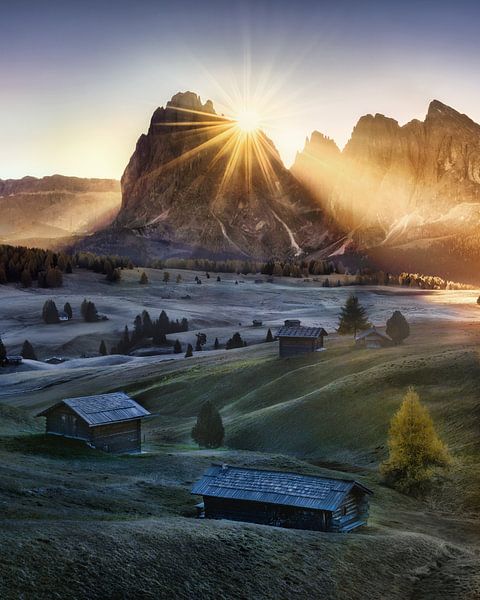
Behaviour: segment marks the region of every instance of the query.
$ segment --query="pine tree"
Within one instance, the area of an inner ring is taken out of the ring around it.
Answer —
[[[4,365],[6,360],[7,354],[6,348],[0,336],[0,366],[2,366]]]
[[[84,298],[81,305],[80,312],[83,319],[85,319],[88,302],[86,298]]]
[[[148,337],[152,337],[153,333],[153,326],[149,313],[145,309],[142,313],[142,321],[144,336],[148,338]]]
[[[99,319],[96,307],[94,303],[90,301],[87,301],[84,311],[84,320],[87,322],[95,322],[99,320]]]
[[[179,273],[176,278],[176,283],[178,284],[182,282],[182,277]]]
[[[178,354],[182,352],[182,346],[179,340],[177,339],[176,339],[174,344],[174,348],[173,350],[175,354]]]
[[[28,359],[36,361],[37,359],[34,349],[30,342],[26,339],[23,344],[21,352],[21,356],[25,359]]]
[[[342,307],[339,320],[338,333],[341,334],[353,333],[355,338],[358,331],[366,329],[370,326],[366,312],[359,302],[357,297],[351,294],[346,301],[345,305]]]
[[[99,354],[103,356],[107,355],[108,352],[107,351],[106,345],[103,339],[102,338],[99,348]]]
[[[218,338],[215,338],[214,347],[215,350],[218,350],[220,346]]]
[[[218,411],[210,401],[206,401],[202,406],[198,415],[196,423],[191,432],[192,438],[199,446],[209,448],[218,448],[223,444],[224,436],[224,429],[221,417]]]
[[[232,338],[229,339],[226,344],[226,349],[231,349],[244,347],[246,345],[241,337],[240,333],[238,332],[237,332],[233,334]]]
[[[273,336],[270,328],[269,327],[266,337],[266,342],[273,342]]]
[[[188,358],[193,356],[193,348],[191,344],[188,344],[187,349],[185,354],[185,358]]]
[[[170,280],[170,273],[167,271],[165,271],[163,277],[163,282],[168,283]]]
[[[143,325],[142,318],[139,314],[135,317],[134,324],[134,330],[132,334],[132,341],[138,342],[139,341],[143,339],[144,335],[143,330]]]
[[[28,269],[24,269],[21,275],[21,283],[24,288],[30,288],[32,284],[32,280],[30,272]]]
[[[147,274],[143,271],[140,278],[139,283],[143,285],[148,284],[149,282]]]
[[[206,334],[202,333],[198,333],[197,335],[196,333],[197,340],[195,349],[197,352],[203,350],[203,346],[206,344],[207,338]]]
[[[410,332],[409,325],[405,318],[400,311],[394,311],[391,318],[387,320],[386,327],[386,332],[389,337],[393,340],[396,345],[400,344],[409,336]]]
[[[44,304],[42,312],[42,317],[45,323],[50,324],[54,324],[59,322],[59,317],[57,308],[53,300],[47,300]]]
[[[419,396],[413,388],[409,388],[399,409],[391,421],[388,440],[389,457],[381,466],[381,471],[387,483],[405,493],[420,493],[426,489],[434,474],[434,468],[448,465],[450,459],[447,449],[436,432],[433,421],[427,409],[421,404]]]
[[[70,320],[71,319],[73,318],[73,313],[72,308],[69,302],[66,302],[64,306],[64,311]]]

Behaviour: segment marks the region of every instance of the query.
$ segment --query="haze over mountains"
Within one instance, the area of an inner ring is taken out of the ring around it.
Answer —
[[[480,126],[467,117],[436,100],[431,103],[424,121],[414,120],[401,127],[396,120],[378,114],[361,117],[343,151],[319,132],[313,132],[290,171],[284,167],[272,142],[261,131],[256,135],[261,152],[245,151],[245,142],[225,132],[230,122],[216,113],[211,100],[204,103],[193,92],[177,93],[167,105],[154,111],[148,132],[141,135],[121,180],[122,200],[118,214],[113,221],[119,203],[117,183],[104,180],[82,184],[74,178],[25,179],[18,182],[0,182],[1,237],[13,240],[97,232],[84,240],[80,246],[104,253],[126,253],[139,260],[170,256],[289,258],[302,255],[337,256],[347,253],[365,254],[388,269],[422,270],[450,277],[472,273],[480,266],[480,242],[477,231],[480,220]],[[28,221],[35,205],[35,219]],[[100,207],[92,215],[92,205]]]
[[[452,276],[459,269],[465,270],[465,261],[473,260],[466,266],[471,272],[477,264],[480,241],[476,238],[480,218],[480,127],[469,118],[435,99],[430,105],[424,122],[414,120],[401,127],[397,121],[379,114],[362,116],[354,129],[351,138],[342,153],[333,141],[316,132],[306,142],[304,150],[297,156],[291,172],[315,195],[317,201],[349,232],[344,248],[375,249],[371,252],[376,258],[403,264],[403,268],[440,269]]]
[[[0,180],[0,242],[14,244],[34,245],[43,248],[54,247],[65,242],[73,236],[88,235],[108,225],[113,219],[120,208],[121,194],[119,181],[109,179],[89,179],[54,175],[42,178],[26,177],[19,180]]]

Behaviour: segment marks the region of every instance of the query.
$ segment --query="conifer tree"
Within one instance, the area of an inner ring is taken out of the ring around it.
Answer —
[[[42,317],[45,323],[50,324],[54,324],[59,322],[59,317],[57,308],[53,300],[47,300],[44,304],[42,312]]]
[[[222,445],[224,438],[224,429],[221,417],[218,411],[210,401],[206,401],[202,406],[198,415],[196,423],[192,429],[192,438],[199,446],[209,448],[217,448]]]
[[[358,331],[366,329],[370,326],[366,312],[359,302],[358,297],[351,295],[347,299],[345,305],[342,307],[339,320],[338,333],[341,334],[353,333],[355,338]]]
[[[268,342],[273,342],[273,337],[270,327],[267,332],[266,339],[265,341]]]
[[[415,390],[410,386],[399,409],[391,420],[388,439],[389,457],[381,466],[381,472],[388,483],[400,491],[413,494],[424,491],[432,478],[435,467],[447,466],[450,460],[448,451],[436,432],[433,421],[426,407],[421,404],[419,396]]]
[[[182,352],[182,346],[179,340],[177,339],[176,339],[174,344],[174,348],[173,350],[175,354],[178,354]]]
[[[188,358],[193,356],[193,348],[191,344],[188,344],[187,349],[185,354],[185,358]]]
[[[163,277],[163,281],[164,283],[168,283],[170,280],[170,273],[167,271],[165,271]]]
[[[243,340],[239,332],[237,332],[233,334],[232,338],[229,339],[226,344],[226,349],[231,349],[244,347],[246,344]]]
[[[21,352],[21,356],[25,359],[35,360],[36,362],[37,358],[34,349],[30,342],[26,339],[23,344]]]
[[[30,288],[32,284],[32,280],[30,272],[28,269],[24,269],[21,275],[21,283],[24,288]]]
[[[148,284],[149,282],[147,274],[143,271],[140,278],[139,283],[143,285]]]
[[[102,338],[99,348],[99,354],[103,356],[107,355],[108,352],[107,351],[106,345],[103,339]]]
[[[0,366],[3,366],[5,363],[7,355],[6,347],[5,346],[2,339],[0,337]]]
[[[410,332],[409,325],[405,318],[400,311],[394,311],[391,317],[387,320],[386,327],[386,332],[389,337],[393,340],[396,345],[400,344],[409,336]]]
[[[73,313],[72,308],[69,302],[66,302],[64,306],[64,311],[70,320],[71,319],[73,318]]]
[[[215,338],[214,347],[215,350],[218,350],[220,346],[218,338]]]
[[[142,313],[142,321],[144,336],[147,337],[152,337],[153,331],[153,326],[150,315],[149,315],[148,311],[144,310]]]

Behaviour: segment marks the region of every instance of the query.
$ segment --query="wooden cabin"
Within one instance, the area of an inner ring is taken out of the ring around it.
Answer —
[[[243,468],[214,464],[207,470],[202,479],[193,486],[192,493],[203,497],[203,503],[199,505],[205,518],[235,520],[289,528],[336,532],[347,532],[366,524],[368,519],[369,499],[372,491],[356,481],[302,475],[297,473]]]
[[[313,352],[323,348],[324,344],[323,338],[329,334],[321,327],[302,327],[299,320],[286,320],[284,326],[277,331],[276,336],[279,340],[279,355],[283,358],[295,356]]]
[[[5,359],[5,361],[6,365],[11,366],[20,366],[23,362],[23,357],[20,355],[7,355]]]
[[[362,332],[356,336],[355,341],[356,346],[365,348],[370,349],[379,349],[385,347],[391,346],[393,343],[390,337],[383,333],[379,331],[374,327]]]
[[[151,414],[126,394],[121,392],[65,399],[38,414],[37,417],[46,417],[46,433],[81,440],[91,447],[107,452],[117,453],[141,451],[141,419]]]

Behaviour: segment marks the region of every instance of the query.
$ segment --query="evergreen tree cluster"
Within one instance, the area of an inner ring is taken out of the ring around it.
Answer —
[[[226,346],[226,350],[230,349],[241,348],[247,346],[247,342],[243,340],[239,332],[237,332],[233,334],[233,336],[227,341]]]
[[[127,354],[140,345],[150,339],[154,345],[165,345],[170,343],[167,339],[167,335],[175,333],[188,331],[188,320],[184,318],[180,320],[171,320],[168,316],[166,312],[162,310],[157,320],[152,320],[148,311],[144,310],[141,315],[136,316],[133,323],[133,329],[131,334],[127,324],[122,335],[117,345],[112,348],[112,354]],[[176,340],[174,344],[174,352],[180,353],[182,350],[179,340]]]
[[[31,287],[35,281],[37,286],[43,288],[52,288],[61,287],[63,283],[63,273],[72,273],[72,262],[71,257],[64,253],[58,253],[41,249],[16,246],[0,245],[0,284],[13,283],[19,283],[26,288]]]
[[[132,261],[128,258],[115,255],[102,255],[100,256],[90,252],[77,252],[73,258],[74,263],[77,267],[89,270],[106,275],[113,273],[113,271],[127,268],[128,269],[133,269],[134,267]]]
[[[85,298],[81,305],[80,311],[81,315],[85,322],[95,322],[100,320],[96,307],[94,302],[90,301]]]

